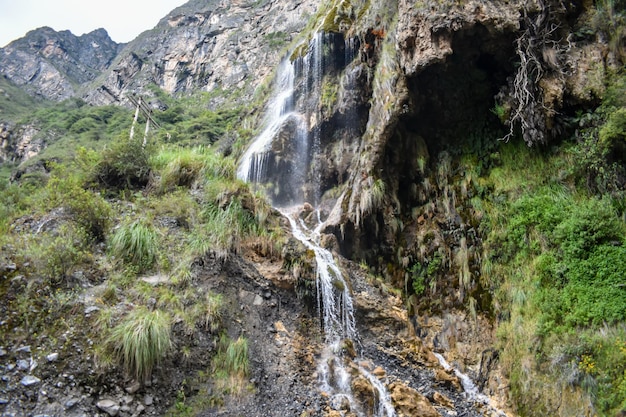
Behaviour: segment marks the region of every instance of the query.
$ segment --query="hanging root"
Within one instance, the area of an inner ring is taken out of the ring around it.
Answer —
[[[520,61],[516,75],[509,85],[510,93],[508,98],[511,110],[508,122],[510,130],[502,139],[507,141],[514,135],[516,127],[520,128],[524,140],[529,146],[547,143],[547,124],[549,115],[554,113],[554,109],[547,106],[544,101],[544,95],[539,83],[547,74],[555,75],[561,80],[566,73],[565,54],[570,46],[569,41],[564,42],[559,37],[560,25],[555,17],[566,12],[565,6],[558,0],[539,0],[539,12],[531,12],[525,7],[523,11],[523,21],[525,28],[516,41],[516,52],[519,57]]]

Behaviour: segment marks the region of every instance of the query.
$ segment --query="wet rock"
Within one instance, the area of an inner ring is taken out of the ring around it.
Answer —
[[[398,417],[408,416],[435,417],[440,417],[440,415],[432,405],[429,400],[414,389],[398,382],[394,382],[389,387],[390,392],[393,404],[398,414]]]
[[[460,382],[457,376],[453,372],[452,370],[447,371],[442,369],[435,369],[434,374],[435,380],[443,384],[444,385],[453,387],[459,391],[462,390]]]
[[[442,394],[436,391],[435,391],[433,395],[433,401],[439,405],[440,405],[447,408],[454,409],[454,404],[449,398]]]
[[[355,398],[359,403],[363,409],[373,409],[374,405],[376,402],[376,394],[377,392],[368,379],[360,375],[353,379],[351,386],[353,394]]]
[[[40,379],[34,376],[30,375],[25,375],[20,382],[23,386],[28,387],[36,385],[40,383],[41,381]]]
[[[112,417],[116,416],[119,412],[120,411],[120,407],[118,403],[117,402],[110,399],[103,399],[105,400],[101,400],[96,403],[97,408],[105,412],[110,416]]]

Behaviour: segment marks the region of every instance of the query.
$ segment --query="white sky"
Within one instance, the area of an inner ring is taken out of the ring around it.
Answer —
[[[78,36],[92,31],[99,28],[105,28],[113,40],[119,43],[130,42],[141,32],[151,29],[173,9],[185,3],[188,0],[0,0],[0,48],[14,40],[22,37],[29,31],[46,25],[58,31],[67,30]]]

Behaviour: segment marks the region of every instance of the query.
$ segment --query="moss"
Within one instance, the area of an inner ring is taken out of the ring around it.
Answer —
[[[308,54],[309,50],[309,43],[308,41],[300,44],[294,49],[290,56],[290,61],[293,62],[300,58],[303,58]]]

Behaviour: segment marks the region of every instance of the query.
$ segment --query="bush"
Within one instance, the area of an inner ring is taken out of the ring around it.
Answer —
[[[570,214],[561,221],[554,229],[554,242],[560,246],[566,259],[586,258],[591,250],[598,245],[614,241],[619,243],[624,237],[624,227],[615,214],[609,202],[605,200],[591,199],[573,207]]]
[[[113,143],[111,147],[104,150],[101,160],[95,170],[94,174],[97,181],[104,186],[119,190],[126,189],[136,189],[144,187],[148,183],[151,171],[149,163],[149,154],[147,150],[143,148],[141,142],[137,140],[120,139]]]
[[[170,318],[168,314],[158,310],[151,311],[142,306],[134,310],[118,325],[112,331],[107,341],[112,345],[115,355],[126,371],[140,381],[145,381],[150,377],[154,367],[160,363],[171,347],[171,335]]]
[[[199,177],[206,164],[207,156],[199,151],[191,150],[181,150],[170,156],[172,158],[165,166],[161,172],[161,176],[159,190],[162,193],[171,191],[178,187],[190,187]]]
[[[596,248],[588,254],[586,259],[572,259],[568,261],[566,273],[568,281],[562,292],[562,299],[565,323],[572,327],[593,325],[600,326],[604,323],[617,323],[626,319],[626,290],[622,288],[626,271],[626,248],[621,246],[602,245]]]
[[[48,182],[46,189],[47,204],[53,206],[63,206],[68,209],[73,220],[95,241],[103,241],[110,226],[112,210],[109,204],[100,194],[81,188],[81,177],[69,175],[64,178],[55,174]]]
[[[52,234],[43,234],[37,243],[31,243],[28,249],[30,257],[37,272],[46,278],[54,285],[61,283],[67,279],[73,271],[77,270],[83,264],[89,261],[90,257],[88,249],[88,238],[82,230],[71,227],[71,225],[64,225],[57,230]]]
[[[143,271],[152,267],[157,259],[158,251],[158,235],[156,230],[140,221],[136,221],[130,224],[121,226],[115,233],[111,239],[110,248],[112,254],[137,267],[139,271]]]

